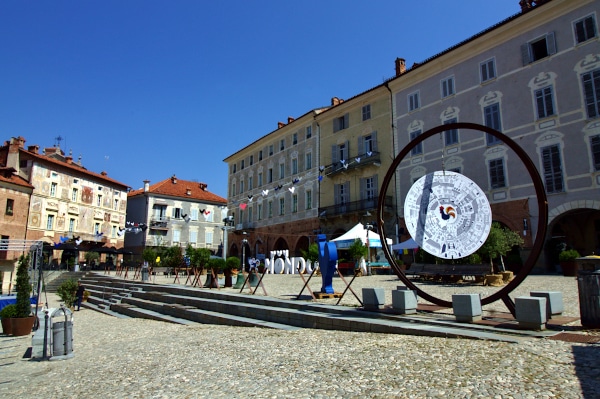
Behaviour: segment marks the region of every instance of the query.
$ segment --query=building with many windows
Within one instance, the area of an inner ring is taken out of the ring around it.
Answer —
[[[59,146],[47,148],[40,155],[39,146],[35,145],[25,148],[25,138],[18,137],[6,142],[0,149],[0,162],[13,169],[15,175],[25,180],[33,189],[30,201],[21,200],[15,203],[14,212],[20,215],[26,214],[26,240],[40,240],[44,242],[44,263],[60,264],[82,262],[85,251],[105,245],[119,248],[123,246],[123,238],[118,235],[119,227],[124,225],[127,202],[127,186],[107,176],[105,172],[99,173],[91,172],[81,165],[81,160],[74,162],[71,155],[65,155]],[[63,244],[68,240],[74,244],[68,249]]]
[[[471,122],[491,127],[508,136],[527,152],[542,178],[548,199],[549,219],[545,265],[550,269],[557,262],[555,249],[558,244],[573,247],[583,254],[591,253],[600,247],[600,42],[598,31],[598,14],[600,3],[596,1],[551,0],[544,2],[522,2],[522,12],[467,40],[411,68],[388,82],[393,95],[396,154],[413,139],[433,127],[454,122]],[[536,194],[525,166],[503,141],[494,136],[471,130],[445,130],[439,137],[431,138],[414,147],[400,165],[396,173],[394,196],[398,199],[398,215],[403,216],[403,200],[413,182],[428,173],[439,170],[451,170],[465,175],[474,181],[485,191],[492,208],[493,219],[521,233],[527,245],[531,245],[538,221]]]
[[[145,247],[161,247],[179,246],[185,249],[189,244],[193,247],[210,249],[213,253],[217,253],[221,244],[221,231],[222,219],[227,215],[226,208],[227,200],[209,191],[205,183],[182,180],[174,176],[152,185],[146,180],[142,189],[129,191],[127,205],[127,219],[122,231],[125,238],[125,248],[140,255]]]

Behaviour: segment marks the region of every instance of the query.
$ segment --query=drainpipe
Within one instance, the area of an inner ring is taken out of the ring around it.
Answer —
[[[393,160],[398,153],[398,149],[396,147],[396,134],[395,130],[394,109],[393,94],[389,86],[389,82],[386,82],[385,85],[390,94],[390,100],[391,130],[393,154]],[[398,219],[398,206],[397,204],[398,200],[397,196],[398,190],[397,184],[399,179],[395,178],[394,181],[394,193],[393,198],[394,212],[396,216],[395,219],[395,230],[397,243],[401,242],[399,234]]]

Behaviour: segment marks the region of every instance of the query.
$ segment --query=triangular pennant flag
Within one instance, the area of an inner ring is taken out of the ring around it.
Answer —
[[[249,202],[252,202],[253,198],[253,195],[248,195],[248,198]]]
[[[263,190],[262,189],[262,193],[263,197],[266,197],[268,194],[269,190],[267,189]]]
[[[323,172],[325,168],[324,166],[320,166],[319,169],[320,172]]]
[[[245,210],[247,206],[247,204],[245,203],[241,203],[239,207],[241,208],[239,209]]]
[[[361,159],[360,157],[356,157],[355,160],[357,163],[360,163]]]
[[[291,187],[287,189],[292,193],[294,193],[295,189],[295,187]]]
[[[367,153],[367,157],[368,155],[370,157],[372,154],[371,150],[370,152],[369,150]]]

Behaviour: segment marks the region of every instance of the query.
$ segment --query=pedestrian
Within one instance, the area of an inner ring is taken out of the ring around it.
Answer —
[[[76,299],[77,309],[75,310],[79,311],[83,298],[85,289],[81,282],[82,281],[78,281],[78,287],[76,293]]]

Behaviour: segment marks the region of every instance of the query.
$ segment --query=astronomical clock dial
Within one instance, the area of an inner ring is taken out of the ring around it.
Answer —
[[[405,223],[413,239],[427,252],[440,258],[453,259],[465,257],[473,253],[483,245],[486,240],[491,228],[491,209],[485,193],[470,179],[458,173],[447,171],[437,171],[424,176],[412,185],[405,199],[404,208]]]

